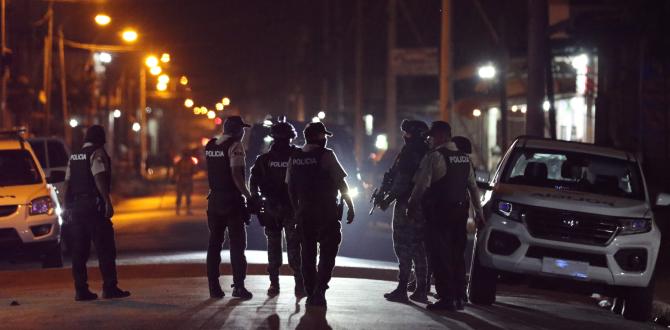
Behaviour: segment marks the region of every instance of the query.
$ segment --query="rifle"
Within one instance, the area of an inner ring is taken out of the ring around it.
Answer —
[[[392,188],[394,173],[390,170],[384,174],[381,185],[373,191],[370,201],[373,204],[369,212],[369,215],[372,215],[375,209],[378,207],[384,211],[388,205],[384,206],[385,202],[389,196]]]

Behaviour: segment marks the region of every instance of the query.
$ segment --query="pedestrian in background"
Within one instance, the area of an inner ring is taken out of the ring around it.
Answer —
[[[187,150],[183,150],[180,158],[175,165],[174,174],[174,181],[176,185],[176,214],[180,216],[180,212],[182,201],[182,197],[184,197],[186,201],[186,211],[187,215],[191,215],[191,197],[193,190],[193,180],[196,170],[196,163],[191,153]]]

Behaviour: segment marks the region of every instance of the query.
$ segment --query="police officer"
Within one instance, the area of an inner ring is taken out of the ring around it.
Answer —
[[[176,186],[176,214],[179,216],[183,197],[185,198],[186,202],[187,215],[191,215],[191,197],[193,190],[193,179],[196,169],[195,164],[189,151],[184,149],[179,160],[176,164],[174,173]]]
[[[409,213],[416,213],[420,207],[426,218],[426,247],[435,279],[435,284],[440,300],[434,304],[428,304],[428,310],[463,310],[466,301],[465,294],[466,281],[464,253],[467,241],[466,227],[470,203],[475,207],[475,220],[479,226],[485,223],[472,165],[468,156],[459,150],[451,140],[451,126],[443,121],[434,121],[427,133],[429,145],[432,149],[423,159],[414,179],[415,184],[409,200]]]
[[[417,280],[414,292],[410,297],[414,301],[427,302],[427,264],[424,243],[424,220],[415,216],[414,214],[407,215],[407,201],[411,193],[413,185],[413,177],[423,157],[428,149],[423,134],[428,130],[428,126],[423,121],[413,120],[404,120],[401,125],[405,144],[398,155],[392,167],[389,171],[393,176],[391,189],[387,198],[383,200],[380,206],[384,210],[391,202],[395,201],[393,216],[393,239],[394,249],[399,263],[398,286],[395,290],[384,295],[387,300],[399,302],[407,302],[407,287],[413,264]]]
[[[268,152],[257,157],[254,165],[251,170],[250,185],[253,200],[263,200],[263,212],[257,215],[261,224],[264,228],[267,239],[268,259],[267,269],[270,279],[270,286],[267,293],[270,297],[279,294],[280,289],[279,280],[279,271],[282,264],[282,230],[286,233],[287,251],[289,265],[294,272],[295,286],[294,292],[298,296],[305,296],[301,269],[300,237],[296,227],[296,223],[288,194],[288,190],[285,180],[290,156],[298,150],[291,142],[297,135],[293,126],[286,122],[280,122],[272,125],[270,135],[273,139],[273,144]]]
[[[303,132],[306,142],[302,149],[295,152],[290,159],[286,179],[292,206],[296,213],[299,229],[302,235],[302,273],[306,292],[308,297],[306,302],[308,306],[326,306],[325,292],[331,279],[336,257],[341,239],[341,228],[340,221],[342,214],[342,205],[337,202],[338,190],[348,207],[347,223],[352,223],[354,219],[353,203],[348,193],[348,187],[344,179],[346,174],[332,150],[326,147],[327,137],[333,134],[327,131],[323,123],[317,122],[308,124]],[[319,254],[319,260],[318,269],[316,262],[317,250]]]
[[[251,195],[245,183],[245,152],[241,142],[244,135],[244,128],[251,127],[238,116],[229,116],[224,123],[223,134],[211,139],[205,146],[205,154],[207,166],[209,187],[207,215],[210,234],[207,255],[207,272],[209,284],[210,298],[221,298],[225,295],[219,284],[221,254],[221,250],[227,228],[230,241],[230,255],[233,272],[233,296],[244,299],[252,299],[252,294],[243,286],[246,275],[247,261],[244,253],[246,248],[246,233],[245,222],[248,222],[245,201],[250,199]]]
[[[130,292],[119,289],[117,285],[116,260],[116,251],[113,226],[111,220],[114,212],[110,196],[111,180],[111,161],[103,146],[106,142],[104,127],[95,124],[86,131],[85,142],[80,150],[71,154],[66,174],[66,179],[64,191],[66,212],[70,221],[70,226],[72,242],[72,272],[76,291],[75,300],[82,301],[97,299],[97,295],[89,290],[87,280],[87,271],[86,264],[89,257],[91,241],[94,243],[99,261],[99,266],[103,281],[103,299],[130,297]]]

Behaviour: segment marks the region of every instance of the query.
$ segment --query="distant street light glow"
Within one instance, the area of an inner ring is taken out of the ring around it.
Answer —
[[[78,120],[73,118],[69,122],[69,124],[72,128],[76,128],[79,124]]]
[[[161,74],[162,70],[163,69],[159,66],[155,66],[150,68],[150,74],[154,76]]]
[[[194,107],[193,110],[194,115],[199,115],[200,113],[200,107]]]
[[[219,102],[220,103],[216,103],[215,107],[217,111],[221,111],[224,110],[224,106],[223,104]]]
[[[101,26],[105,26],[111,23],[111,17],[105,14],[100,13],[102,14],[97,14],[94,19],[96,23],[97,24]]]
[[[550,102],[546,100],[543,103],[542,107],[544,111],[549,111],[551,107]]]
[[[134,122],[132,125],[132,130],[135,132],[139,132],[141,130],[141,126],[138,122]]]
[[[161,91],[166,91],[167,89],[167,84],[166,84],[159,82],[158,84],[157,82],[156,88],[157,90],[163,92]]]
[[[472,113],[474,117],[480,117],[481,115],[482,114],[480,109],[474,109]]]
[[[169,83],[170,79],[168,75],[166,74],[162,74],[158,77],[158,81],[160,84],[164,84],[167,85]]]
[[[324,111],[320,111],[319,113],[318,111],[317,117],[321,120],[325,119],[326,115]]]
[[[320,119],[316,116],[314,117],[313,117],[311,121],[314,123],[319,122],[320,122]]]
[[[107,64],[112,62],[112,56],[110,53],[104,52],[100,52],[102,53],[98,53],[98,58],[101,63],[105,63]]]
[[[376,148],[382,150],[387,150],[389,146],[388,142],[388,138],[386,134],[380,134],[376,136],[375,146]]]
[[[208,111],[207,114],[208,119],[215,119],[216,117],[216,113],[213,111]]]
[[[153,55],[149,55],[145,60],[145,65],[150,68],[153,68],[158,66],[159,65],[159,61],[157,57]]]
[[[134,30],[130,29],[126,29],[121,34],[123,41],[130,43],[136,42],[138,38],[138,33]]]
[[[167,53],[163,53],[161,56],[160,61],[164,63],[166,63],[170,62],[170,58],[171,59],[169,54]]]
[[[230,105],[231,101],[228,97],[225,97],[223,98],[221,103],[225,106],[226,106]]]
[[[185,107],[189,108],[193,107],[194,103],[195,102],[191,99],[189,98],[184,101],[184,103]]]
[[[373,115],[369,114],[365,115],[364,114],[363,118],[365,126],[365,133],[367,136],[371,136],[373,133],[373,129],[374,119]]]
[[[496,74],[496,70],[494,66],[489,64],[484,66],[483,66],[478,69],[478,74],[480,78],[485,79],[490,79],[494,78]]]
[[[116,118],[120,118],[122,114],[120,110],[119,109],[115,109],[113,112],[113,117]]]
[[[186,76],[181,76],[179,81],[181,85],[186,85],[188,84],[188,80]]]

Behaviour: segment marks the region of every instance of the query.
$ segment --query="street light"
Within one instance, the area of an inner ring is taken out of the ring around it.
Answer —
[[[191,99],[189,98],[184,101],[184,103],[185,107],[189,108],[193,107],[194,103],[195,102]]]
[[[166,63],[170,62],[170,55],[167,53],[163,53],[161,56],[160,61],[164,63]]]
[[[163,69],[159,66],[155,66],[151,68],[150,67],[150,71],[149,69],[151,75],[156,76],[160,74],[161,74],[162,70]]]
[[[231,101],[228,97],[224,97],[222,100],[222,104],[225,106],[226,106],[230,105]]]
[[[105,26],[111,23],[111,17],[105,14],[100,13],[102,14],[97,14],[94,19],[96,23],[97,24],[101,26]]]
[[[169,83],[170,79],[168,75],[166,74],[162,74],[158,77],[158,81],[160,84],[164,84],[167,85]]]
[[[157,57],[153,55],[150,55],[146,57],[145,61],[145,65],[150,68],[158,67],[159,61]]]
[[[318,111],[317,117],[321,120],[325,119],[326,115],[324,111],[320,111],[319,113]]]
[[[108,64],[112,62],[112,55],[109,53],[105,52],[101,52],[97,54],[97,56],[98,60],[102,63]]]
[[[113,112],[113,117],[116,118],[120,118],[122,114],[120,110],[119,109],[115,109]]]
[[[134,122],[132,126],[132,130],[135,132],[139,132],[141,130],[141,126],[140,123],[136,122]]]
[[[156,86],[156,88],[157,90],[162,92],[167,90],[167,84],[165,83],[158,82]]]
[[[123,31],[121,35],[123,40],[124,41],[128,43],[134,43],[138,38],[138,34],[135,30],[131,29],[127,29]]]
[[[480,117],[481,115],[482,114],[480,109],[474,109],[472,113],[474,117]]]
[[[79,124],[78,120],[73,118],[69,122],[69,124],[72,128],[76,128]]]
[[[188,80],[186,76],[181,76],[180,81],[179,81],[181,85],[186,85],[188,84]]]
[[[216,113],[213,111],[208,111],[207,114],[208,119],[212,119],[216,118]]]
[[[220,111],[224,110],[224,106],[223,103],[216,103],[215,107],[216,109],[216,110]]]
[[[485,79],[492,79],[494,78],[496,74],[496,70],[494,66],[490,64],[488,64],[483,66],[478,69],[478,74],[480,78]]]

